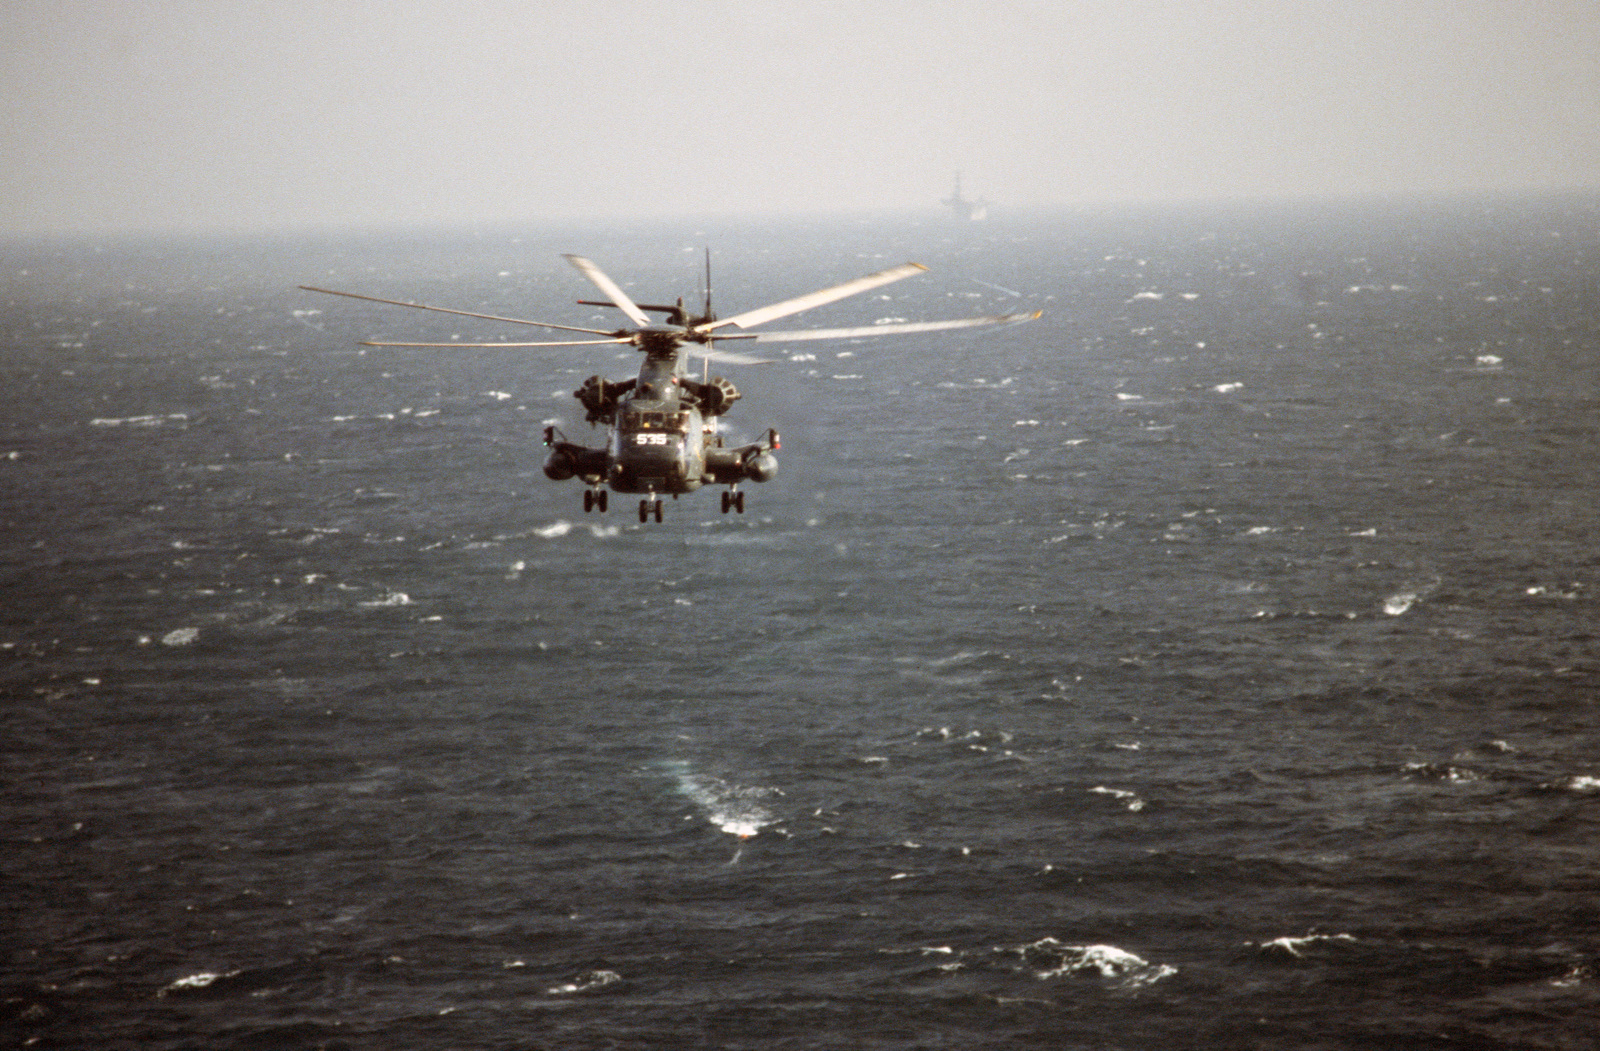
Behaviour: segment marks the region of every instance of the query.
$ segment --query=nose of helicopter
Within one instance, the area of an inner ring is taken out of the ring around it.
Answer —
[[[618,457],[611,467],[609,479],[612,487],[620,491],[680,491],[688,478],[688,451],[682,436],[642,432],[634,437],[647,440],[622,443]]]

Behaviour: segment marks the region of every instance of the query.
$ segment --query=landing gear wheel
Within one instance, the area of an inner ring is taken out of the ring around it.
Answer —
[[[720,495],[720,501],[721,513],[725,515],[728,513],[732,505],[732,494],[728,491],[723,491]]]
[[[595,503],[595,491],[586,489],[583,495],[583,500],[584,512],[588,513],[592,511]]]
[[[732,502],[737,513],[741,515],[745,513],[745,493],[741,491],[732,494]]]
[[[646,500],[641,500],[639,504],[638,515],[640,523],[646,523],[649,518],[650,501]]]
[[[595,499],[595,503],[597,508],[600,513],[606,513],[608,506],[608,493],[605,489],[596,490]]]
[[[663,505],[659,500],[654,503],[654,517],[656,522],[659,523],[663,521]]]

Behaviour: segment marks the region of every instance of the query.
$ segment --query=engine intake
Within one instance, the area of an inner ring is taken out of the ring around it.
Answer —
[[[599,375],[589,377],[574,394],[586,410],[586,422],[610,424],[613,420],[621,397],[637,385],[636,378],[618,382],[607,381]]]
[[[679,381],[681,389],[691,397],[704,416],[721,416],[742,396],[733,383],[724,377],[714,376],[704,383],[685,379]]]

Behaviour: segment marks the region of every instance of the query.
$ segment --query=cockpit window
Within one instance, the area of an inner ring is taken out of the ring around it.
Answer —
[[[618,425],[624,430],[668,430],[686,434],[690,426],[690,414],[686,411],[673,412],[651,411],[635,411],[621,414]]]

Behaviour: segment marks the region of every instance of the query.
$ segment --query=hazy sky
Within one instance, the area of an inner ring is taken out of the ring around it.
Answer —
[[[1003,207],[1156,199],[1600,187],[1600,0],[1195,0],[653,0],[0,0],[0,233],[114,229],[193,229],[935,207],[960,169],[968,192]]]

